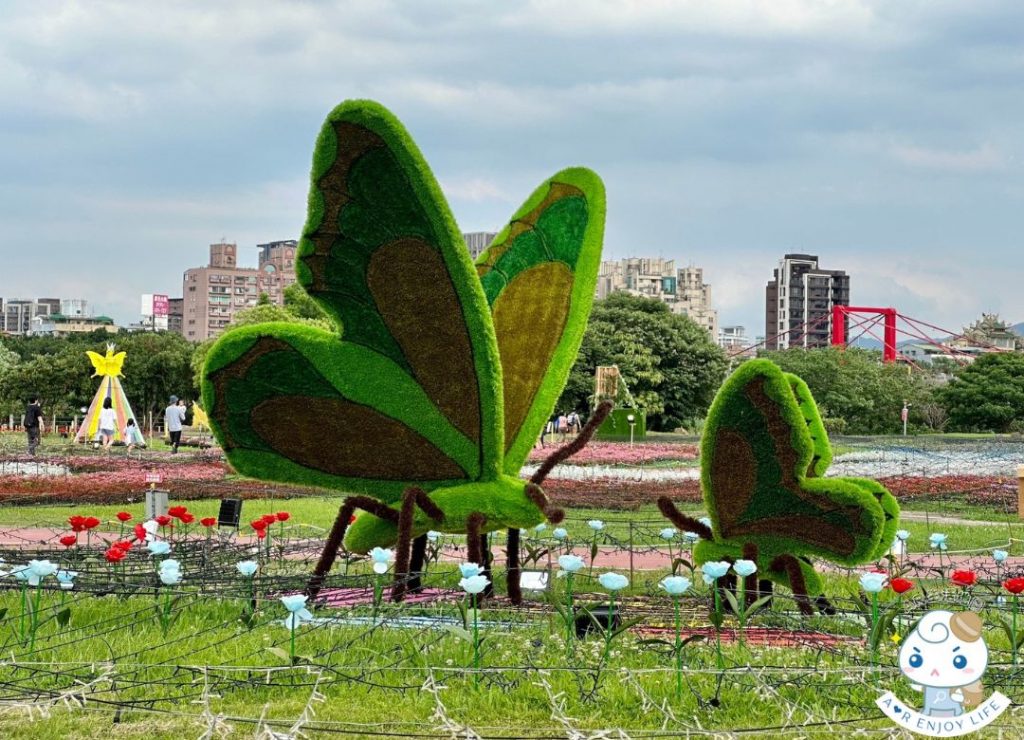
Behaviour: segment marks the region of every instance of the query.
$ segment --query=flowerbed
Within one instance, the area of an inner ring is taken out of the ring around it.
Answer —
[[[625,443],[597,442],[592,441],[581,451],[572,457],[572,464],[631,465],[640,465],[653,462],[679,460],[691,461],[698,458],[698,446],[689,444],[651,443],[647,442],[630,445]],[[530,462],[539,463],[548,457],[557,445],[550,444],[544,448],[533,448],[528,458]]]

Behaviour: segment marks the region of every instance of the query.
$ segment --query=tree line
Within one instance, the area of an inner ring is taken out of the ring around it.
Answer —
[[[923,369],[882,362],[880,351],[849,348],[761,352],[763,356],[805,379],[818,402],[828,429],[835,434],[893,434],[902,430],[900,411],[908,403],[910,432],[1024,432],[1024,353],[995,353],[983,355],[970,365],[937,364]],[[555,411],[585,411],[592,406],[596,367],[617,364],[627,389],[618,400],[646,411],[649,430],[698,432],[709,405],[728,371],[743,360],[730,356],[713,342],[707,331],[686,316],[674,314],[660,301],[618,293],[595,303],[579,354]],[[47,415],[69,418],[90,402],[98,385],[84,351],[103,351],[110,340],[127,353],[122,383],[137,416],[160,413],[172,393],[188,400],[197,399],[203,361],[212,342],[192,344],[178,334],[139,332],[110,335],[102,331],[71,337],[13,337],[0,339],[0,417],[20,419],[28,396],[39,394]],[[286,292],[284,307],[265,301],[236,315],[230,328],[268,321],[301,322],[334,331],[334,325],[301,288],[292,285]]]

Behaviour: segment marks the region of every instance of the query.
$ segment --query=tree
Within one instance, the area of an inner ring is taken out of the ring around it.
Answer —
[[[949,416],[950,429],[957,431],[982,432],[986,431],[997,432],[1024,431],[1024,353],[988,353],[980,356],[971,364],[962,369],[940,392],[939,396]]]
[[[595,303],[579,354],[557,408],[562,410],[587,408],[590,404],[596,367],[603,365],[617,365],[638,407],[646,411],[648,429],[672,430],[703,416],[724,376],[727,364],[723,350],[712,342],[707,331],[687,317],[671,313],[667,305],[660,301],[617,292],[606,299]]]
[[[930,375],[901,364],[883,363],[879,351],[850,347],[845,349],[827,348],[809,350],[801,348],[765,352],[760,355],[773,361],[786,371],[796,374],[806,382],[819,406],[828,426],[852,434],[890,434],[901,430],[900,412],[905,401],[911,404],[909,420],[912,426],[925,422],[919,411],[932,399],[935,384]]]

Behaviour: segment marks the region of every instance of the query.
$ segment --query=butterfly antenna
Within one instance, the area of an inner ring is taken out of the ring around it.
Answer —
[[[530,482],[537,485],[541,484],[551,472],[555,466],[563,462],[583,449],[588,443],[601,424],[612,410],[613,403],[607,400],[600,403],[595,411],[575,439],[571,442],[555,450],[541,465],[531,478]]]
[[[662,514],[680,530],[694,532],[701,538],[709,541],[713,539],[713,534],[711,529],[697,519],[682,514],[670,499],[666,496],[661,496],[657,502],[658,507]]]

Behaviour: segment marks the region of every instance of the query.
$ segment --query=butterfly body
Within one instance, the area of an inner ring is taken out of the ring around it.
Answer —
[[[712,560],[734,560],[754,553],[760,576],[813,596],[821,592],[822,581],[812,565],[811,556],[846,566],[857,566],[882,556],[892,542],[898,522],[899,508],[891,494],[877,482],[869,479],[823,477],[831,461],[831,447],[817,407],[805,383],[767,360],[751,360],[741,365],[723,384],[709,411],[701,447],[702,489],[712,525],[708,536],[694,546],[694,559],[698,564]]]
[[[414,538],[430,529],[471,534],[536,525],[551,513],[539,485],[518,479],[519,472],[561,393],[582,340],[595,289],[605,214],[603,183],[590,169],[568,167],[539,185],[474,264],[436,181],[405,129],[390,112],[372,101],[347,101],[328,114],[314,151],[308,214],[297,256],[297,280],[337,324],[338,332],[290,324],[255,325],[227,332],[209,352],[204,370],[203,406],[232,466],[251,477],[315,485],[354,495],[346,500],[362,512],[352,526],[340,515],[317,573],[331,566],[326,554],[343,536],[346,548],[358,552]]]

